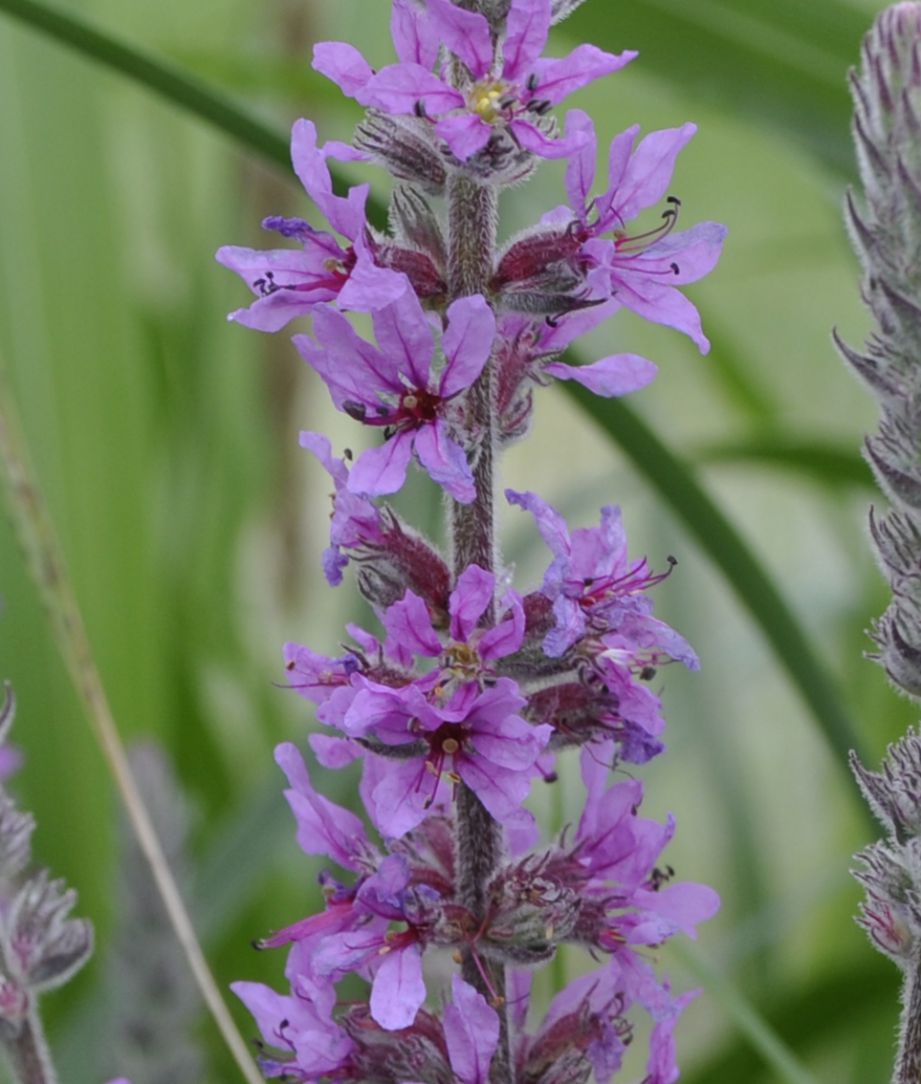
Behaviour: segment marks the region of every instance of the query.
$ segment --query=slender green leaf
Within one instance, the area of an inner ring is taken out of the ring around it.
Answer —
[[[802,1065],[790,1047],[771,1024],[727,977],[720,974],[704,960],[703,956],[684,941],[677,941],[669,946],[669,954],[683,963],[694,978],[704,986],[715,1001],[719,1003],[728,1017],[733,1020],[739,1033],[744,1037],[744,1052],[757,1068],[760,1063],[772,1070],[771,1080],[784,1084],[817,1084],[816,1078]],[[736,1081],[750,1080],[752,1074],[737,1076]],[[706,1076],[707,1084],[715,1084],[717,1076]]]
[[[83,17],[74,16],[55,7],[35,0],[0,0],[0,9],[79,53],[140,83],[190,113],[210,123],[259,155],[285,168],[289,166],[288,139],[188,73],[170,63],[95,27]]]
[[[773,435],[767,438],[753,438],[707,445],[694,451],[693,459],[700,463],[760,465],[768,468],[793,472],[800,478],[808,478],[824,486],[875,489],[872,475],[865,461],[849,446],[839,446],[825,442],[791,436]]]

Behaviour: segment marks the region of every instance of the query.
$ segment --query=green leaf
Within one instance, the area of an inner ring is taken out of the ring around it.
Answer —
[[[90,22],[35,0],[0,0],[0,9],[88,58],[129,77],[190,113],[208,122],[257,154],[286,169],[290,163],[287,137],[277,132],[191,75],[162,58],[154,56],[135,46],[119,41],[114,35],[95,28]]]
[[[739,464],[754,464],[777,470],[793,472],[800,478],[808,478],[824,487],[876,489],[871,471],[863,459],[848,445],[839,446],[825,441],[816,441],[791,435],[774,435],[764,438],[752,438],[706,445],[696,450],[692,456],[697,463],[734,465]]]

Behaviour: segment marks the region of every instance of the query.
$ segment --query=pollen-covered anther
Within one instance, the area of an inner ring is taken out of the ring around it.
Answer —
[[[505,85],[499,82],[475,84],[469,96],[469,103],[471,110],[487,123],[492,123],[502,115],[502,111],[506,106],[506,100],[508,89]]]

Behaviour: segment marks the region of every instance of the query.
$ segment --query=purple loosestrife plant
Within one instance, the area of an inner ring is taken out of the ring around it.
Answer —
[[[553,109],[573,91],[624,66],[637,55],[581,46],[564,59],[542,58],[550,26],[578,6],[577,0],[393,0],[391,28],[398,61],[376,69],[348,43],[321,43],[313,64],[368,110],[351,147],[319,143],[312,123],[296,123],[291,158],[308,193],[343,242],[297,218],[265,222],[300,247],[263,253],[225,247],[217,258],[245,278],[258,299],[231,318],[267,332],[307,314],[313,321],[293,342],[342,412],[381,433],[371,450],[338,458],[323,435],[303,432],[301,442],[330,474],[335,490],[325,577],[336,586],[349,565],[381,624],[379,635],[353,625],[343,655],[331,659],[295,643],[284,649],[289,686],[313,704],[324,730],[309,741],[320,766],[335,770],[360,760],[364,819],[321,796],[297,747],[285,743],[276,752],[303,851],[327,856],[339,870],[321,875],[326,908],[264,938],[263,947],[287,947],[286,994],[246,981],[233,987],[257,1020],[265,1075],[304,1081],[565,1084],[610,1080],[620,1069],[638,1010],[652,1018],[645,1084],[670,1084],[678,1078],[672,1030],[691,995],[675,996],[650,963],[651,948],[713,916],[719,900],[708,886],[678,882],[660,858],[676,827],[640,817],[643,785],[629,776],[610,784],[610,771],[622,762],[641,763],[663,752],[661,704],[647,682],[672,660],[696,669],[698,659],[680,635],[655,617],[648,591],[667,575],[630,556],[619,508],[605,507],[598,527],[572,529],[539,495],[507,491],[507,499],[531,514],[552,556],[541,586],[521,596],[500,558],[495,522],[496,466],[501,449],[527,432],[535,387],[574,379],[600,396],[619,396],[646,386],[657,373],[652,361],[620,353],[580,367],[560,357],[570,343],[623,307],[687,334],[706,351],[697,311],[678,288],[706,274],[718,260],[725,230],[711,222],[677,233],[678,200],[666,198],[676,158],[695,131],[692,124],[638,138],[634,127],[612,141],[607,191],[593,197],[596,138],[590,117],[575,109],[559,124]],[[498,193],[532,174],[541,158],[567,158],[567,203],[501,247],[497,244]],[[556,780],[555,761],[569,747],[579,748],[586,805],[577,825],[544,844],[524,802],[535,785]],[[423,468],[446,493],[451,554],[447,558],[382,500],[402,487],[411,463]],[[565,944],[581,945],[601,966],[557,994],[542,1022],[530,1012],[530,974]],[[367,185],[334,194],[329,162],[371,160],[394,175],[388,235],[366,222]],[[425,955],[440,950],[459,966],[445,990],[422,968]],[[368,1004],[339,1001],[336,984],[353,972],[371,984]],[[374,342],[357,333],[345,312],[369,312]],[[633,226],[637,214],[665,202],[660,226]]]
[[[835,339],[842,356],[878,399],[881,414],[878,433],[866,439],[864,454],[891,506],[883,515],[871,510],[870,531],[879,564],[892,590],[892,601],[872,630],[878,649],[874,655],[896,688],[915,700],[921,699],[921,463],[921,395],[918,375],[921,355],[921,274],[917,260],[921,237],[921,3],[904,2],[884,10],[863,42],[861,69],[850,76],[855,108],[853,128],[864,198],[862,203],[849,192],[845,215],[864,269],[863,295],[876,325],[862,353]],[[892,1084],[916,1084],[921,1074],[921,737],[912,731],[889,749],[880,772],[870,772],[852,753],[851,764],[864,797],[885,828],[886,837],[859,852],[856,876],[867,891],[858,921],[878,949],[893,960],[903,972],[903,1008]]]

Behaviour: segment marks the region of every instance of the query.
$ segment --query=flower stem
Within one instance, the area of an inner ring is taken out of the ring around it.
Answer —
[[[496,570],[497,556],[494,504],[494,487],[496,377],[492,358],[468,393],[465,403],[465,422],[477,495],[471,504],[452,503],[451,522],[455,577],[473,563],[488,571]],[[457,174],[448,183],[450,300],[477,293],[486,294],[494,260],[497,206],[496,190]],[[457,877],[459,897],[479,925],[485,917],[488,887],[503,852],[501,828],[470,789],[460,784],[456,804]],[[477,961],[469,948],[462,961],[462,976],[496,1006],[500,1020],[500,1042],[490,1070],[493,1084],[502,1084],[511,1079],[503,966],[492,961]],[[496,619],[493,605],[484,616],[490,624]]]
[[[921,1084],[921,956],[917,955],[906,971],[903,990],[903,1010],[899,1030],[899,1044],[892,1084]]]
[[[7,1039],[4,1044],[13,1078],[17,1084],[57,1084],[58,1079],[52,1061],[37,1008],[33,1005],[16,1038]]]

